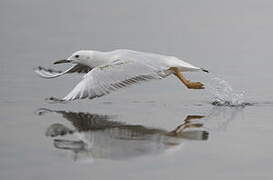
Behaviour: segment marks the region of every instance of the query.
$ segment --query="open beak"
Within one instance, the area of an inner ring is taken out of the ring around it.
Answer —
[[[68,63],[72,62],[70,61],[72,60],[63,59],[61,60],[55,61],[54,64]]]

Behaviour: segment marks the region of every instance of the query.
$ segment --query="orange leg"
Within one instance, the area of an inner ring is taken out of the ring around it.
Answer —
[[[179,71],[179,69],[175,67],[170,68],[171,72],[172,70],[174,74],[187,88],[192,89],[204,89],[204,84],[203,84],[200,82],[191,82],[186,79],[183,75],[181,71]]]

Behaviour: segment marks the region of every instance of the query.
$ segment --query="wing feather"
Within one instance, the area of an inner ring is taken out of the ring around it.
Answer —
[[[63,75],[69,73],[76,73],[74,72],[81,73],[87,73],[92,69],[89,67],[84,65],[78,64],[76,64],[72,66],[71,67],[64,71],[55,70],[46,68],[40,66],[34,70],[37,74],[43,78],[49,79],[50,78],[55,78]]]

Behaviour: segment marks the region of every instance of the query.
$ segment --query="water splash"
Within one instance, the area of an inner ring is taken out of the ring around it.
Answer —
[[[226,81],[218,77],[214,77],[211,79],[211,83],[209,83],[208,88],[209,92],[213,95],[213,99],[212,104],[218,106],[231,106],[229,107],[246,106],[251,105],[251,103],[248,103],[244,100],[246,92],[245,91],[237,92],[239,91],[234,91],[230,84]]]

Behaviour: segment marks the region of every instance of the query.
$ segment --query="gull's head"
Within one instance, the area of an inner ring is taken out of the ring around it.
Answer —
[[[72,54],[72,55],[65,59],[59,60],[53,63],[55,64],[68,63],[77,64],[90,65],[90,61],[91,63],[94,56],[94,51],[86,50],[82,50],[78,51]]]

